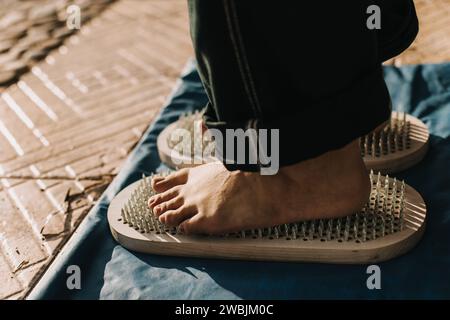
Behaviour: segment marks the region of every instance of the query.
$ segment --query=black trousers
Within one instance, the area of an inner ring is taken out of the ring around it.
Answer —
[[[293,164],[341,147],[369,132],[390,117],[390,97],[383,78],[381,63],[405,50],[413,41],[418,31],[418,22],[412,0],[328,0],[306,1],[282,0],[273,1],[259,0],[189,0],[191,33],[200,75],[209,99],[205,119],[207,127],[221,130],[238,128],[279,129],[279,158],[281,166]],[[380,8],[381,29],[369,29],[366,22],[371,15],[366,8],[375,4]],[[258,166],[225,164],[229,169],[258,170]]]

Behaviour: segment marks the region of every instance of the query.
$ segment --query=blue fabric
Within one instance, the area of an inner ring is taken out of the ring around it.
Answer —
[[[194,65],[189,66],[171,99],[130,156],[120,173],[82,224],[32,292],[29,298],[108,299],[274,299],[347,298],[450,298],[450,81],[450,64],[385,67],[385,77],[389,87],[395,109],[407,112],[423,120],[429,127],[431,134],[431,144],[428,154],[420,164],[398,175],[422,194],[428,207],[428,220],[423,240],[409,254],[381,264],[382,290],[368,290],[366,286],[366,266],[255,262],[170,257],[138,254],[122,248],[111,237],[106,217],[107,207],[113,196],[127,185],[141,177],[142,173],[148,174],[162,169],[156,149],[156,139],[160,131],[185,111],[202,108],[207,100]],[[82,290],[68,290],[66,286],[66,268],[73,264],[80,266],[82,278]]]

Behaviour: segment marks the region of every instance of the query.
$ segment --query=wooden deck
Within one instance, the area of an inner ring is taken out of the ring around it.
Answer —
[[[181,0],[122,0],[111,5],[91,22],[83,24],[81,31],[67,38],[64,44],[50,54],[17,81],[4,89],[0,99],[0,279],[0,298],[19,298],[25,295],[70,236],[120,168],[121,164],[160,109],[171,90],[183,66],[192,53],[188,30],[186,2]]]
[[[450,62],[450,0],[414,0],[419,19],[420,29],[418,36],[412,45],[404,52],[388,62],[397,65],[412,64]]]

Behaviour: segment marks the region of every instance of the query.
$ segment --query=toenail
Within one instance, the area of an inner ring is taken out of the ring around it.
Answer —
[[[159,217],[159,221],[162,223],[165,223],[166,221],[166,219],[164,215],[163,215]]]

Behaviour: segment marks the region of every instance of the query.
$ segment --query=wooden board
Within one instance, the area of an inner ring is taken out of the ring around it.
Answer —
[[[218,161],[214,158],[203,159],[203,157],[196,157],[186,156],[180,153],[173,149],[169,146],[168,142],[173,131],[179,127],[176,121],[166,127],[160,134],[157,139],[157,145],[158,151],[161,161],[170,167],[179,169],[182,168],[186,168],[195,166],[209,162]]]
[[[422,121],[417,118],[407,114],[406,119],[409,125],[409,130],[407,139],[408,147],[401,150],[396,150],[395,152],[379,153],[363,155],[363,159],[367,169],[377,171],[386,174],[398,172],[409,168],[415,165],[422,160],[428,150],[429,136],[429,132],[427,126]],[[392,112],[392,118],[400,117],[400,115],[396,112]]]
[[[142,180],[132,184],[123,190],[113,199],[108,210],[108,219],[113,238],[123,246],[131,250],[146,253],[165,255],[229,259],[280,261],[291,261],[354,264],[360,264],[373,263],[387,260],[405,253],[415,246],[422,236],[425,227],[426,207],[422,198],[414,189],[407,185],[404,186],[404,207],[402,216],[404,222],[402,229],[391,233],[365,240],[362,235],[344,239],[341,231],[338,233],[319,236],[315,236],[318,231],[314,231],[306,237],[306,233],[295,238],[280,234],[276,237],[274,233],[260,235],[256,232],[246,232],[244,239],[241,232],[224,236],[186,235],[180,233],[174,228],[167,228],[162,225],[157,226],[153,229],[145,231],[124,221],[122,210],[133,193],[139,188],[145,189]],[[142,191],[140,196],[135,196],[140,202],[140,210],[144,210],[149,195],[142,198]],[[376,195],[372,192],[370,201],[375,201]],[[379,235],[380,230],[373,227],[372,231]],[[316,225],[316,221],[310,221],[309,225]],[[383,226],[383,235],[385,230]]]
[[[404,170],[413,166],[422,160],[426,153],[428,148],[429,134],[427,127],[422,121],[410,115],[406,115],[406,120],[409,124],[408,141],[408,147],[394,152],[369,154],[363,154],[363,159],[368,170],[372,170],[386,174],[394,173]],[[184,155],[171,148],[168,143],[171,134],[175,129],[179,127],[178,122],[174,122],[165,128],[158,137],[157,144],[159,154],[161,161],[170,167],[177,168],[193,167],[208,162],[217,161],[215,157],[205,158],[199,155],[193,157],[190,155]],[[396,111],[391,114],[393,118],[400,117]]]

